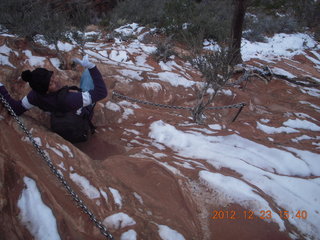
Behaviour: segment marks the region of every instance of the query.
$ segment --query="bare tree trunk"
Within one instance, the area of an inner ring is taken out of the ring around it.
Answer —
[[[241,52],[240,51],[241,47],[241,43],[243,26],[244,19],[247,6],[247,0],[234,0],[234,4],[235,6],[233,16],[231,34],[231,53],[232,55],[231,64],[234,65],[242,62]]]

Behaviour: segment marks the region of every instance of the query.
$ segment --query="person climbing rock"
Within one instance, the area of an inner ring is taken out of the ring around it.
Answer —
[[[4,85],[0,81],[0,93],[6,100],[17,115],[21,115],[28,110],[36,106],[44,111],[51,113],[51,129],[63,137],[71,142],[81,142],[87,140],[88,136],[88,131],[93,129],[93,125],[91,124],[91,120],[93,113],[94,104],[98,101],[104,99],[107,95],[107,89],[100,72],[94,63],[90,62],[87,55],[81,60],[77,58],[73,59],[75,63],[80,65],[86,69],[81,78],[80,88],[75,91],[69,91],[75,87],[61,87],[61,83],[59,77],[55,73],[44,68],[37,68],[33,71],[27,70],[22,72],[21,77],[24,81],[28,82],[32,90],[28,94],[20,100],[16,100],[11,97]]]

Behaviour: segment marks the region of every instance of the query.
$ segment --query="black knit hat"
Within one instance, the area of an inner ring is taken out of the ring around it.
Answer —
[[[52,71],[48,71],[47,69],[43,68],[36,68],[36,69],[32,71],[28,70],[22,72],[21,76],[24,81],[28,82],[31,88],[37,92],[43,94],[47,92],[49,87],[50,80],[53,73]]]

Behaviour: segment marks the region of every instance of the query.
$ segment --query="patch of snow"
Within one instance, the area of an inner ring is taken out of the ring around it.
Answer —
[[[268,201],[271,198],[276,206],[290,212],[295,212],[299,210],[304,210],[308,212],[308,218],[303,220],[295,218],[288,219],[298,230],[312,238],[316,238],[320,233],[320,215],[318,208],[320,201],[320,178],[307,178],[310,176],[320,176],[319,154],[292,148],[287,148],[283,150],[267,147],[234,134],[226,136],[214,136],[196,135],[191,133],[187,133],[177,129],[173,126],[162,121],[155,121],[150,126],[149,137],[153,139],[155,143],[164,145],[174,151],[176,156],[180,156],[184,159],[202,159],[217,169],[226,168],[236,172],[240,178],[226,178],[229,188],[224,188],[225,176],[211,175],[215,174],[208,171],[202,174],[202,179],[208,183],[215,184],[211,177],[223,181],[219,191],[237,204],[250,205],[269,207]],[[239,183],[244,190],[243,201],[236,197],[232,197],[239,187]],[[272,219],[283,229],[284,225],[278,214],[274,213]],[[254,193],[263,191],[263,195]],[[263,197],[267,194],[267,198]]]
[[[120,240],[136,240],[137,238],[137,233],[133,230],[131,229],[123,233],[122,234],[120,237]]]
[[[316,105],[306,101],[299,101],[299,103],[304,104],[306,104],[310,106],[316,110],[318,112],[320,112],[320,106]]]
[[[101,194],[104,198],[106,201],[107,203],[108,201],[108,196],[106,192],[101,189],[99,189]]]
[[[117,104],[110,101],[108,101],[105,105],[106,108],[112,111],[116,112],[121,110],[120,106]]]
[[[133,24],[128,24],[120,27],[114,30],[116,32],[124,36],[129,36],[140,33],[144,28],[142,27],[138,27],[140,26],[136,23],[131,23]]]
[[[318,121],[316,119],[312,117],[307,114],[303,113],[292,113],[299,118],[307,118],[311,119],[315,121]]]
[[[59,234],[55,217],[50,208],[46,205],[42,201],[40,192],[37,187],[35,181],[28,177],[24,177],[23,180],[26,186],[23,190],[17,203],[17,205],[20,209],[19,218],[22,224],[25,225],[35,240],[41,240],[45,239],[50,240],[59,240],[61,239]]]
[[[60,68],[59,68],[61,64],[60,60],[57,58],[51,58],[49,59],[52,65],[58,70],[60,70]]]
[[[109,56],[110,59],[117,62],[126,62],[128,60],[128,56],[126,51],[122,51],[112,50]]]
[[[64,165],[64,162],[62,162],[59,164],[56,165],[65,171],[67,171],[67,170]],[[62,173],[61,175],[63,175]]]
[[[137,136],[142,134],[139,133],[141,132],[136,131],[138,130],[130,129],[125,129],[125,131],[133,134]]]
[[[162,240],[185,240],[184,236],[180,233],[175,230],[174,230],[169,227],[165,225],[158,225],[158,229],[159,235],[160,236]]]
[[[229,96],[233,96],[233,92],[231,90],[227,89],[222,89],[221,92],[225,95]]]
[[[132,107],[136,109],[139,109],[141,107],[135,103],[132,103],[124,100],[118,103],[122,106],[128,107]]]
[[[69,52],[73,49],[74,49],[75,46],[69,43],[65,42],[58,41],[58,49],[61,51]]]
[[[270,119],[260,119],[261,122],[265,123],[269,123],[270,121]]]
[[[258,122],[257,123],[257,129],[258,129],[268,134],[286,133],[294,133],[299,132],[299,131],[290,127],[273,127],[262,124]]]
[[[260,210],[263,209],[266,211],[271,211],[273,216],[272,220],[279,224],[280,230],[283,231],[285,230],[284,222],[280,218],[269,206],[268,202],[254,191],[256,190],[243,181],[233,177],[225,176],[219,173],[214,173],[203,170],[199,172],[200,179],[205,182],[205,184],[209,185],[212,189],[217,190],[221,193],[225,194],[224,198],[229,202],[237,202],[245,208],[247,209],[251,209],[256,215],[260,216]],[[234,189],[231,192],[230,189]]]
[[[304,140],[309,140],[314,139],[312,137],[305,135],[303,135],[298,137],[290,140],[293,142],[298,142]]]
[[[310,56],[306,55],[304,56],[316,65],[319,66],[320,66],[320,61]]]
[[[296,76],[287,71],[286,71],[283,69],[275,67],[272,67],[271,69],[274,74],[284,76],[289,78],[290,79],[296,78]]]
[[[302,91],[304,93],[308,94],[315,97],[320,98],[320,90],[316,88],[302,87],[301,86],[300,91]]]
[[[139,71],[135,71],[127,69],[122,69],[117,71],[119,72],[119,73],[125,77],[136,80],[140,81],[143,80],[143,77],[139,76],[141,75],[141,72]]]
[[[147,82],[149,83],[144,83],[141,85],[145,88],[155,90],[153,91],[158,92],[162,90],[162,88],[161,84],[154,82]]]
[[[222,126],[219,124],[212,124],[207,126],[210,127],[208,128],[215,130],[222,130]]]
[[[133,194],[136,199],[141,203],[139,204],[143,204],[143,199],[142,198],[138,193],[134,192]]]
[[[182,175],[180,171],[174,167],[170,165],[166,162],[160,162],[160,161],[157,163],[163,166],[171,172],[176,175]]]
[[[109,187],[109,189],[112,194],[114,201],[119,207],[120,208],[122,208],[122,198],[118,190],[114,188]]]
[[[319,158],[319,154],[314,153],[309,151],[296,149],[291,147],[283,147],[287,150],[297,155],[297,157],[301,159],[303,161],[311,168],[312,174],[318,176],[320,172],[320,164],[314,160]]]
[[[47,142],[46,147],[47,148],[51,150],[60,157],[63,158],[64,158],[64,156],[62,152],[57,149],[53,147],[51,147]]]
[[[107,59],[108,55],[106,51],[99,51],[99,52],[88,50],[86,48],[85,53],[87,54],[91,57],[95,57],[93,58],[103,61],[108,59],[108,57]]]
[[[134,111],[132,109],[128,108],[124,108],[124,111],[122,117],[124,119],[129,119],[130,114],[131,115],[134,115]]]
[[[293,128],[304,129],[314,131],[320,131],[320,127],[317,125],[311,122],[306,120],[296,119],[290,119],[285,122],[282,124],[288,127]]]
[[[143,44],[142,43],[141,48],[146,54],[152,54],[158,49],[154,46],[148,46]]]
[[[100,194],[97,188],[96,188],[90,184],[89,179],[88,181],[85,177],[78,175],[80,174],[74,173],[70,173],[70,179],[77,184],[80,188],[83,194],[84,193],[89,199],[93,199],[100,198]]]
[[[147,55],[143,54],[140,55],[135,57],[135,61],[136,65],[145,67],[146,68],[142,70],[149,71],[150,71],[154,69],[155,68],[147,64]]]
[[[221,48],[217,42],[213,40],[211,40],[205,39],[203,43],[203,49],[216,52],[216,51],[220,51],[221,49]]]
[[[108,228],[115,229],[119,229],[134,225],[136,224],[136,223],[133,218],[122,212],[120,212],[109,216],[103,220],[103,224]]]
[[[162,61],[161,62],[160,60],[159,65],[163,71],[172,71],[172,68],[167,65],[167,64]]]
[[[5,45],[0,46],[0,65],[7,65],[7,66],[15,68],[15,66],[10,63],[9,58],[11,52],[13,52],[17,55],[19,54],[15,52],[10,48],[8,47],[4,44]]]
[[[187,79],[179,74],[178,73],[170,72],[164,71],[166,72],[161,72],[157,74],[153,74],[158,77],[154,79],[158,79],[162,81],[170,83],[172,86],[176,87],[181,86],[186,88],[191,87],[195,84],[195,82]]]
[[[289,58],[293,57],[294,55],[303,54],[305,49],[319,48],[318,44],[313,38],[306,34],[301,33],[289,34],[279,33],[281,34],[275,34],[273,37],[267,38],[265,43],[259,42],[251,42],[245,39],[242,39],[242,43],[241,52],[243,60],[247,61],[253,58],[258,58],[264,60],[270,59]]]
[[[33,56],[31,51],[29,50],[23,50],[25,51],[21,51],[28,57],[28,59],[24,61],[30,65],[30,66],[35,67],[43,67],[44,65],[44,61],[47,59],[44,57]]]
[[[67,152],[70,158],[73,158],[74,156],[72,152],[69,147],[63,144],[58,144],[57,142],[58,147],[62,149],[63,151]]]

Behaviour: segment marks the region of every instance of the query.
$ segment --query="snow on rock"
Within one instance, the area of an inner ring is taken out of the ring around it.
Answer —
[[[52,65],[58,70],[60,70],[60,68],[59,68],[61,64],[60,60],[57,58],[51,58],[49,59]]]
[[[93,199],[100,198],[100,194],[99,190],[90,184],[89,179],[88,181],[85,177],[78,175],[80,174],[74,173],[70,173],[70,177],[72,181],[76,183],[80,188],[83,193],[90,199]]]
[[[107,203],[108,201],[108,196],[106,192],[101,189],[99,189],[101,194],[104,198]]]
[[[142,85],[144,88],[151,89],[156,92],[160,92],[158,91],[162,90],[162,85],[158,83],[154,82],[150,82],[146,83],[143,83]]]
[[[124,227],[135,225],[136,223],[133,218],[122,212],[118,212],[120,213],[117,213],[107,217],[103,220],[103,224],[108,228],[115,229],[126,228]]]
[[[112,111],[116,112],[121,110],[120,106],[117,104],[110,101],[108,101],[105,105],[106,108]]]
[[[114,201],[119,207],[120,208],[122,208],[122,198],[118,190],[114,188],[109,187],[109,189],[112,194]]]
[[[67,152],[69,157],[72,158],[75,156],[73,154],[69,147],[63,144],[61,144],[57,143],[57,146],[64,151]]]
[[[74,47],[75,49],[75,46],[69,43],[65,42],[58,41],[58,44],[57,45],[59,50],[61,51],[70,52]],[[55,50],[55,46],[53,44],[49,46],[50,49]]]
[[[142,198],[138,193],[134,192],[133,194],[136,199],[142,204],[143,204],[143,199]]]
[[[296,76],[290,73],[289,72],[282,69],[280,68],[275,67],[271,68],[271,69],[274,74],[284,76],[290,78],[288,79],[296,78]]]
[[[33,56],[31,51],[29,50],[24,50],[23,53],[29,58],[26,61],[30,66],[35,67],[43,67],[44,65],[44,61],[47,59],[43,57]]]
[[[222,126],[219,124],[211,124],[207,126],[210,127],[208,128],[215,130],[222,130]]]
[[[251,209],[256,214],[260,217],[260,210],[263,209],[266,211],[271,211],[274,217],[270,220],[277,222],[279,226],[281,231],[285,230],[284,222],[280,218],[270,207],[267,201],[254,191],[256,190],[250,186],[245,182],[233,177],[225,176],[219,173],[213,173],[206,171],[200,171],[199,173],[200,179],[213,188],[211,189],[217,190],[225,194],[223,197],[224,201],[229,202],[236,202],[243,206],[243,207],[247,209]]]
[[[290,119],[283,123],[283,124],[288,127],[301,129],[305,129],[313,131],[320,131],[320,127],[317,125],[311,122],[306,120],[296,119]]]
[[[195,82],[187,79],[180,74],[179,74],[172,72],[164,71],[166,72],[161,72],[152,76],[152,78],[157,79],[161,81],[167,82],[171,84],[172,86],[176,87],[181,86],[187,88],[192,86],[196,83]]]
[[[278,127],[273,127],[262,124],[258,122],[257,123],[257,129],[259,129],[264,132],[268,134],[286,133],[294,133],[299,132],[299,131],[290,127],[282,127],[284,126]]]
[[[51,150],[60,157],[63,158],[64,158],[64,156],[62,152],[57,149],[53,147],[51,147],[47,142],[46,147],[47,148]]]
[[[122,76],[128,77],[128,78],[140,81],[143,80],[143,77],[139,76],[141,75],[141,72],[139,71],[135,71],[126,69],[124,70],[119,70],[119,72],[120,72]]]
[[[8,47],[4,44],[5,45],[0,46],[0,65],[7,65],[7,66],[15,68],[15,66],[10,63],[9,58],[10,54],[12,51],[12,49]],[[16,55],[18,54],[16,53],[15,53]]]
[[[126,51],[122,51],[112,50],[109,56],[110,59],[117,62],[126,62],[128,60],[128,56]]]
[[[116,32],[124,36],[129,36],[140,33],[143,29],[145,27],[138,27],[140,26],[136,23],[131,23],[133,24],[128,24],[120,27],[114,30]]]
[[[262,191],[273,199],[276,205],[290,212],[295,212],[299,210],[304,210],[308,212],[308,218],[303,220],[295,218],[290,219],[290,223],[302,232],[311,236],[319,236],[320,232],[320,214],[317,209],[320,203],[320,197],[319,178],[301,178],[299,177],[320,176],[320,170],[318,167],[319,154],[296,151],[289,152],[274,148],[269,148],[244,138],[237,135],[221,136],[207,136],[180,131],[173,126],[162,121],[156,121],[151,124],[149,135],[156,143],[160,143],[172,149],[179,155],[184,158],[203,159],[213,166],[217,169],[225,168],[230,169],[240,174],[241,180],[216,174],[209,172],[200,172],[200,178],[204,180],[210,185],[221,182],[220,187],[215,186],[215,191],[218,187],[222,193],[226,193],[230,196],[233,196],[233,201],[241,205],[249,204],[244,199],[251,201],[250,205],[267,208],[269,199],[265,199],[253,193],[253,190],[258,192]],[[272,220],[278,223],[280,229],[284,230],[284,226],[278,214],[274,212]],[[243,190],[241,195],[235,196],[234,194],[239,190],[239,186]],[[296,156],[290,152],[299,154]],[[225,201],[224,197],[221,201]]]
[[[44,204],[41,198],[41,195],[36,185],[35,181],[28,177],[24,177],[23,180],[26,186],[23,190],[18,201],[18,206],[20,211],[19,216],[20,220],[26,227],[32,235],[36,240],[42,240],[44,239],[49,240],[60,240],[60,236],[58,232],[56,220],[51,210],[48,206]]]
[[[216,41],[205,39],[203,43],[203,47],[205,50],[216,51],[220,51],[221,49],[221,48]]]
[[[135,231],[131,229],[125,232],[121,235],[120,240],[135,240],[137,239],[137,235],[136,231]]]
[[[161,238],[161,239],[166,240],[185,240],[184,236],[180,233],[175,230],[174,230],[169,227],[165,225],[158,225],[158,231]]]
[[[289,34],[280,33],[273,36],[274,37],[267,38],[265,43],[259,42],[251,42],[245,39],[242,39],[242,45],[241,52],[243,60],[246,61],[250,60],[252,58],[269,59],[290,58],[295,55],[303,54],[303,50],[308,49],[319,49],[320,47],[318,43],[312,38],[308,35],[303,33]]]

